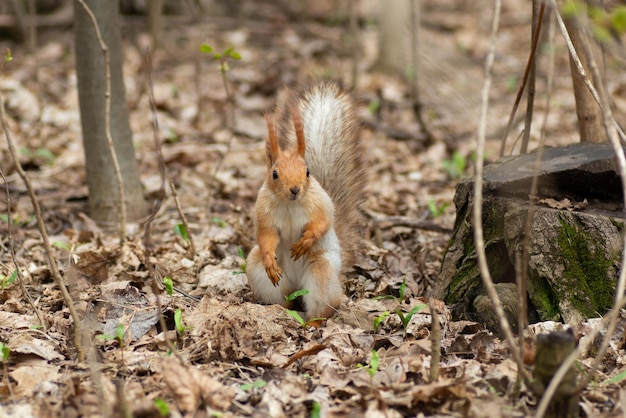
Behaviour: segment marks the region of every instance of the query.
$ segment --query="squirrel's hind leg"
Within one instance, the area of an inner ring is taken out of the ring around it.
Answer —
[[[345,298],[343,286],[340,276],[341,270],[341,257],[339,251],[319,251],[315,252],[310,252],[307,258],[307,267],[301,279],[301,288],[309,290],[309,293],[303,296],[303,300],[307,319],[310,320],[316,318],[331,318]]]
[[[285,299],[284,295],[289,294],[288,290],[283,288],[286,284],[284,278],[279,281],[277,286],[273,286],[265,270],[258,244],[251,251],[246,260],[246,273],[250,287],[257,301],[267,304],[278,304],[285,305]]]

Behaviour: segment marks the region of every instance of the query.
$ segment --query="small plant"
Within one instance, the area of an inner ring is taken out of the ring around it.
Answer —
[[[450,205],[450,202],[446,202],[440,205],[437,205],[433,198],[428,201],[428,208],[433,218],[437,218],[443,214],[448,206]]]
[[[117,341],[120,347],[122,347],[124,343],[125,337],[125,329],[124,325],[121,323],[116,326],[115,331],[115,335],[105,334],[97,335],[96,338],[102,340],[109,341],[113,341],[113,340]]]
[[[602,385],[617,384],[625,380],[626,380],[626,370],[619,373],[611,378],[604,381],[600,384]]]
[[[235,271],[234,270],[233,275],[244,274],[246,273],[247,266],[246,257],[244,251],[241,247],[238,247],[237,251],[238,255],[238,257],[242,259],[240,263],[240,269],[239,271]]]
[[[10,383],[8,376],[7,362],[11,352],[10,348],[5,344],[1,342],[0,343],[0,360],[2,364],[3,371],[3,375],[7,382]]]
[[[215,224],[219,227],[221,228],[225,228],[229,225],[228,224],[224,219],[217,217],[212,217],[211,220],[211,222]]]
[[[368,109],[369,113],[373,115],[377,114],[380,109],[380,101],[378,100],[372,100],[369,102]]]
[[[3,290],[10,285],[16,280],[17,276],[17,270],[14,270],[12,274],[8,277],[1,274],[0,275],[0,290]]]
[[[453,153],[453,154],[451,159],[444,160],[442,164],[444,169],[448,175],[452,179],[457,179],[461,177],[464,173],[467,167],[467,158],[457,151]]]
[[[3,364],[7,362],[11,352],[10,348],[5,344],[1,342],[0,343],[0,362],[1,360]]]
[[[287,313],[299,323],[302,328],[306,328],[311,324],[315,322],[323,321],[327,318],[313,318],[307,321],[306,322],[296,310],[286,309]],[[285,296],[286,301],[289,302],[293,301],[297,298],[305,295],[311,292],[306,289],[302,289]]]
[[[417,313],[428,305],[421,303],[412,308],[407,314],[400,308],[398,308],[393,311],[400,319],[405,333],[410,322],[415,313]],[[401,306],[404,301],[407,287],[406,282],[406,278],[404,278],[400,286],[398,298],[392,295],[377,296],[373,299],[377,300],[384,299],[395,299]],[[379,326],[390,313],[387,311],[375,318],[373,325],[374,333],[376,333]]]
[[[174,321],[176,330],[179,335],[183,335],[185,331],[189,330],[191,328],[183,325],[182,316],[182,311],[179,307],[175,312],[174,317]]]
[[[321,416],[321,405],[318,401],[314,401],[312,405],[311,410],[310,418],[320,418]]]
[[[171,413],[168,404],[163,399],[159,398],[155,398],[153,402],[159,413],[162,417],[169,417]]]
[[[372,349],[371,353],[371,357],[370,364],[367,370],[369,375],[373,379],[376,374],[378,370],[379,364],[379,356],[377,351]]]
[[[189,242],[189,236],[187,228],[185,224],[183,223],[177,223],[174,228],[174,232],[186,242]]]
[[[163,278],[163,284],[167,294],[170,296],[174,295],[173,294],[173,282],[171,278],[172,277],[167,276]]]
[[[248,383],[240,385],[240,389],[247,391],[263,388],[267,383],[265,380],[261,379],[257,379],[252,383]]]
[[[372,351],[371,349],[371,357],[369,366],[365,366],[359,363],[355,366],[358,368],[366,369],[371,379],[373,379],[377,372],[379,367],[379,356],[377,351],[373,349]]]
[[[222,73],[229,71],[229,68],[227,60],[230,58],[236,60],[241,60],[241,55],[233,49],[234,47],[227,48],[224,52],[220,53],[214,51],[213,47],[203,42],[200,47],[200,51],[206,54],[212,54],[214,60],[219,61],[220,65],[219,68]]]
[[[415,313],[419,312],[420,311],[428,305],[422,303],[413,307],[408,313],[404,313],[401,309],[398,309],[394,310],[394,314],[395,312],[399,317],[403,325],[404,332],[406,333],[407,327]]]
[[[390,311],[386,311],[374,318],[373,323],[373,333],[376,334],[379,327],[390,314]]]

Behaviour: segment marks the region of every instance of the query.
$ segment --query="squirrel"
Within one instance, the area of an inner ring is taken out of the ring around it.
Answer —
[[[360,237],[360,207],[364,201],[366,181],[359,125],[356,114],[356,103],[352,95],[344,90],[335,82],[323,82],[297,91],[285,104],[277,106],[278,129],[271,114],[266,115],[268,134],[265,141],[267,176],[259,191],[255,207],[255,218],[257,245],[252,249],[246,260],[248,282],[257,300],[264,303],[288,305],[285,296],[303,288],[309,291],[302,298],[306,320],[317,322],[332,316],[345,297],[341,275],[349,267],[353,265]]]

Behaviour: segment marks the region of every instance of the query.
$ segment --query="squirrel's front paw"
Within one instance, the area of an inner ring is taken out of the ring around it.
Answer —
[[[282,272],[281,268],[277,264],[275,258],[271,258],[264,263],[266,273],[268,277],[274,286],[277,286],[281,278]]]
[[[293,245],[291,249],[291,258],[297,260],[308,252],[314,244],[313,240],[302,237],[302,238]]]

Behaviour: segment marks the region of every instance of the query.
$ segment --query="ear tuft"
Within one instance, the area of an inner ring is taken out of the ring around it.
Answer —
[[[272,166],[276,161],[278,157],[279,153],[279,149],[277,140],[276,129],[273,118],[271,114],[267,113],[265,117],[268,130],[268,135],[265,142],[266,146],[266,160],[269,167],[273,167]]]
[[[305,155],[306,145],[304,131],[304,126],[298,103],[290,105],[290,110],[293,120],[296,137],[296,154],[300,155],[303,159]]]

